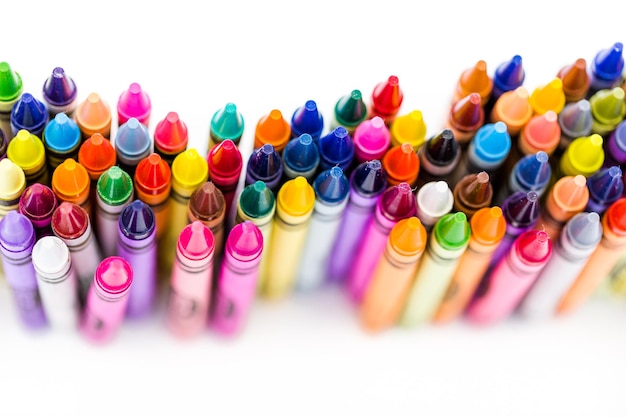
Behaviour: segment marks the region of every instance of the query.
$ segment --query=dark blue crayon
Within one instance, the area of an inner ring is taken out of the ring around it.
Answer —
[[[312,100],[308,100],[304,105],[296,109],[291,118],[291,132],[292,138],[296,138],[305,133],[310,134],[315,143],[320,139],[324,126],[324,120],[322,115],[319,111],[316,102]]]
[[[503,62],[496,67],[493,77],[492,101],[494,101],[504,93],[508,91],[511,91],[523,85],[525,78],[525,71],[523,67],[522,57],[519,55],[514,55],[510,60]]]
[[[626,163],[626,120],[623,120],[611,134],[606,142],[604,167],[609,167],[615,165],[619,165],[623,170]]]
[[[4,159],[6,156],[8,145],[8,139],[6,136],[5,132],[0,128],[0,160]]]
[[[44,144],[47,161],[50,173],[68,157],[78,161],[78,153],[81,143],[81,132],[76,122],[68,117],[65,113],[57,113],[51,121],[46,126],[44,130],[42,139]]]
[[[10,121],[13,136],[16,136],[19,131],[24,129],[38,137],[41,138],[44,129],[49,120],[48,111],[44,103],[38,100],[31,93],[24,93],[21,97],[15,104],[11,112]]]
[[[622,196],[624,185],[622,177],[622,169],[618,166],[612,166],[610,167],[601,169],[587,179],[587,187],[589,191],[589,199],[585,211],[594,211],[602,215],[610,205]]]
[[[45,82],[43,86],[43,100],[48,110],[50,118],[54,117],[57,113],[65,113],[71,117],[77,106],[77,88],[73,79],[66,74],[63,68],[59,67],[55,67],[50,76]]]
[[[622,73],[624,68],[623,45],[621,42],[616,42],[609,48],[601,50],[597,53],[591,63],[589,70],[590,87],[586,97],[590,97],[598,91],[604,89],[609,89],[620,86],[622,79]]]
[[[147,127],[141,123],[136,118],[132,117],[125,123],[120,126],[115,137],[114,147],[115,147],[117,159],[117,165],[121,168],[133,178],[138,163],[143,159],[149,156],[152,151],[152,141]]]
[[[590,136],[592,129],[593,117],[589,100],[583,99],[576,102],[568,103],[558,115],[558,120],[561,131],[561,136],[559,144],[555,152],[555,156],[560,156],[571,142],[576,138]]]
[[[309,134],[305,133],[296,138],[289,141],[282,153],[283,167],[283,174],[286,180],[294,179],[298,176],[304,176],[310,183],[314,180],[320,161],[319,149]]]
[[[536,192],[539,198],[545,193],[551,178],[552,172],[548,154],[543,151],[539,151],[535,154],[525,155],[515,163],[512,170],[509,175],[507,183],[502,185],[499,190],[497,196],[494,200],[495,204],[500,205],[506,197],[516,192],[527,192],[532,191]]]
[[[246,168],[245,186],[253,184],[257,181],[263,181],[269,189],[276,194],[281,186],[281,181],[283,173],[283,166],[282,159],[271,144],[265,144],[253,151],[248,160]]]
[[[418,156],[420,160],[420,168],[417,181],[417,185],[418,189],[427,182],[442,180],[447,181],[455,169],[459,162],[461,155],[461,149],[453,133],[450,129],[443,129],[442,131],[429,139],[418,149]]]
[[[320,161],[319,170],[324,171],[329,169],[335,166],[339,166],[348,175],[349,168],[351,167],[354,157],[354,145],[348,132],[344,127],[340,126],[332,131],[327,135],[319,139],[319,145]]]

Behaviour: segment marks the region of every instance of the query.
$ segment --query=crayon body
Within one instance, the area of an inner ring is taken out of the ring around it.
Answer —
[[[103,173],[116,164],[116,153],[114,148],[110,141],[100,134],[96,133],[83,142],[78,153],[78,162],[83,165],[89,174],[91,181],[91,187],[95,193],[95,187],[99,178]]]
[[[491,98],[496,100],[507,92],[512,91],[520,87],[524,83],[525,77],[525,71],[523,65],[523,58],[519,55],[514,55],[510,59],[499,64],[496,68],[493,75],[493,86]]]
[[[298,176],[304,176],[310,184],[314,179],[318,169],[320,158],[318,146],[314,142],[312,137],[309,134],[305,133],[298,137],[289,141],[284,150],[282,156],[284,181],[296,178]]]
[[[320,138],[318,142],[318,146],[320,157],[320,162],[318,170],[327,170],[335,166],[339,166],[344,172],[348,173],[353,161],[355,153],[354,144],[352,139],[345,128],[340,126],[336,128],[327,135]]]
[[[211,118],[209,133],[209,151],[215,146],[228,139],[238,146],[244,131],[245,123],[242,115],[234,103],[227,103],[224,107],[217,110]]]
[[[90,287],[80,324],[81,333],[89,340],[95,343],[105,343],[110,341],[119,330],[123,322],[128,301],[128,296],[133,280],[133,271],[131,265],[121,257],[111,256],[101,261],[95,272],[93,282]]]
[[[85,140],[96,133],[100,134],[105,138],[110,139],[112,116],[109,104],[103,100],[98,93],[91,92],[85,100],[78,104],[74,117],[81,131],[83,140]]]
[[[65,201],[77,204],[83,207],[91,217],[92,213],[92,203],[89,198],[90,188],[90,179],[87,170],[73,159],[67,159],[55,169],[52,176],[51,187],[59,201]]]
[[[202,331],[206,325],[209,313],[213,275],[213,251],[214,247],[213,236],[209,228],[198,221],[185,226],[182,230],[176,246],[176,255],[171,272],[170,287],[165,316],[168,329],[175,335],[179,337],[193,337]]]
[[[391,142],[390,146],[397,146],[407,142],[411,144],[416,153],[426,139],[427,127],[424,121],[422,112],[419,110],[413,110],[410,113],[398,116],[391,124],[389,128],[391,137]]]
[[[518,142],[518,148],[522,155],[526,155],[533,154],[539,151],[545,151],[549,156],[554,153],[559,144],[561,136],[561,130],[558,121],[558,117],[556,113],[552,111],[548,111],[541,115],[536,115],[531,118],[522,130]]]
[[[352,136],[360,124],[365,121],[368,115],[367,106],[364,101],[360,90],[352,90],[350,94],[343,96],[336,102],[334,107],[333,118],[331,122],[331,130],[339,126],[343,126]]]
[[[516,162],[508,177],[508,181],[501,187],[496,200],[496,204],[500,204],[508,196],[517,191],[527,192],[535,191],[540,199],[545,192],[551,178],[552,170],[549,161],[549,157],[547,153],[543,151],[538,151],[537,153],[524,156]]]
[[[14,71],[10,65],[6,62],[0,62],[0,126],[1,128],[7,136],[11,134],[11,125],[10,120],[11,116],[11,112],[15,103],[19,100],[23,93],[23,84],[22,79],[18,72]]]
[[[254,150],[247,161],[246,170],[245,185],[249,185],[259,180],[264,182],[273,192],[277,193],[280,187],[283,174],[283,162],[280,156],[270,144],[266,144],[261,147]]]
[[[620,165],[622,169],[626,168],[626,120],[623,120],[611,134],[607,142],[606,147],[604,166]]]
[[[440,180],[448,180],[458,164],[462,153],[459,145],[454,136],[453,132],[448,129],[444,129],[439,133],[428,139],[418,151],[418,155],[420,162],[420,169],[416,186],[418,189],[423,185],[428,182]]]
[[[588,91],[588,96],[592,95],[596,92],[603,89],[608,89],[619,86],[623,79],[622,73],[624,68],[623,45],[621,42],[615,42],[611,47],[598,51],[594,57],[589,67],[588,72],[590,79],[590,87]]]
[[[163,236],[167,228],[167,223],[169,219],[169,197],[171,189],[171,170],[167,162],[156,153],[152,153],[146,158],[140,161],[135,172],[134,183],[136,198],[149,205],[154,214],[156,223],[156,229],[155,233],[158,241]]]
[[[432,320],[449,286],[456,268],[461,257],[467,248],[471,232],[470,226],[463,212],[445,214],[436,224],[428,242],[426,251],[422,258],[418,267],[400,320],[403,326],[413,326],[426,323]]]
[[[402,104],[404,96],[399,84],[399,78],[392,74],[388,79],[377,84],[373,89],[370,101],[369,112],[370,117],[380,116],[387,124],[392,123],[398,114]]]
[[[263,249],[263,235],[256,225],[249,221],[245,221],[233,227],[229,233],[225,246],[224,256],[217,279],[217,283],[212,312],[212,326],[218,333],[228,335],[235,335],[241,331],[244,326],[256,294],[257,282],[260,259]]]
[[[127,205],[132,201],[134,188],[131,177],[127,173],[117,166],[113,166],[103,174],[101,176],[97,184],[97,194],[95,214],[95,220],[97,224],[99,246],[100,246],[104,258],[116,255],[118,246],[118,230],[119,216],[123,209]]]
[[[20,198],[26,188],[26,178],[23,170],[16,164],[9,159],[0,160],[0,178],[3,178],[0,182],[0,219],[6,215],[10,211],[18,209]]]
[[[45,185],[50,185],[50,176],[46,165],[45,150],[43,143],[38,137],[25,130],[20,130],[18,133],[9,143],[7,151],[7,157],[16,164],[23,170],[26,177],[27,186],[38,182]]]
[[[54,118],[57,114],[64,113],[71,118],[77,106],[77,87],[73,79],[67,74],[63,68],[59,67],[55,67],[44,83],[42,91],[42,98],[48,110],[50,118]]]
[[[591,136],[578,138],[570,143],[560,160],[557,172],[557,179],[563,176],[570,176],[581,175],[588,177],[600,169],[604,162],[603,138],[597,134],[592,134]]]
[[[590,97],[589,101],[591,108],[592,116],[592,132],[600,135],[606,137],[615,130],[618,125],[624,118],[626,112],[625,91],[620,87],[616,87],[612,89],[600,90]]]
[[[471,173],[462,178],[454,187],[453,192],[453,210],[465,213],[469,220],[476,212],[491,205],[493,196],[493,189],[489,175],[484,171],[477,173]]]
[[[433,181],[423,185],[418,191],[416,197],[416,215],[420,220],[425,229],[430,232],[439,219],[452,210],[454,203],[454,197],[452,191],[449,186],[445,181]]]
[[[273,109],[268,113],[260,118],[255,128],[254,143],[254,150],[266,144],[272,145],[278,154],[282,154],[283,150],[291,138],[291,128],[288,122],[285,120],[281,111],[277,109]]]
[[[207,181],[193,192],[189,199],[187,215],[189,223],[199,221],[206,225],[212,232],[214,239],[214,258],[220,261],[224,246],[225,224],[225,201],[221,192],[211,181]]]
[[[354,157],[357,163],[360,163],[375,159],[382,159],[390,145],[390,133],[382,118],[376,116],[371,119],[361,122],[354,131],[353,137],[354,149]]]
[[[243,166],[242,153],[232,140],[226,139],[214,147],[210,150],[207,157],[208,169],[208,177],[222,193],[224,196],[227,215],[231,213],[231,209]]]
[[[148,126],[152,107],[150,97],[142,88],[139,83],[133,82],[127,89],[122,92],[118,99],[117,105],[118,127],[126,123],[132,118],[136,118],[138,122],[147,127]]]
[[[290,126],[292,138],[296,138],[305,133],[309,134],[313,139],[316,144],[320,138],[324,127],[324,119],[322,114],[320,113],[316,102],[312,100],[307,100],[304,105],[297,108],[292,115]]]
[[[136,167],[140,161],[149,156],[153,147],[149,132],[146,126],[141,123],[135,118],[130,118],[128,121],[120,126],[115,137],[115,146],[117,162],[118,166],[126,172],[133,178],[135,173]]]
[[[578,213],[583,211],[587,204],[589,199],[589,191],[586,185],[586,178],[582,175],[563,177],[556,182],[549,191],[535,227],[545,231],[552,240],[557,240],[565,223]]]
[[[462,146],[470,141],[473,137],[478,129],[483,125],[485,117],[484,110],[481,101],[481,96],[477,93],[472,93],[467,96],[462,98],[452,105],[446,123],[446,127],[452,130],[456,139]]]
[[[561,79],[557,77],[553,79],[548,83],[537,87],[533,90],[529,98],[529,101],[536,115],[540,115],[545,113],[548,111],[552,111],[558,115],[565,106],[565,95],[563,89],[563,84]]]
[[[36,234],[37,240],[45,236],[53,235],[51,224],[52,215],[58,204],[57,197],[51,188],[41,184],[35,183],[24,190],[19,201],[19,212],[28,218],[34,226]]]
[[[579,57],[575,62],[560,69],[557,75],[562,81],[563,89],[567,103],[575,102],[584,99],[586,96],[590,86],[590,78],[587,72],[587,63],[585,59]]]
[[[589,199],[585,208],[586,211],[592,211],[601,214],[614,202],[622,196],[624,189],[624,185],[622,177],[622,170],[617,166],[610,167],[601,169],[587,179],[587,186],[589,190]]]
[[[165,118],[158,122],[154,132],[154,151],[170,166],[177,155],[187,149],[188,143],[188,129],[186,125],[180,118],[177,112],[168,112]]]
[[[478,93],[484,106],[489,101],[493,88],[493,79],[487,74],[487,63],[483,60],[478,60],[475,65],[464,70],[458,79],[452,101],[454,103],[473,93]]]
[[[513,137],[517,136],[522,129],[533,115],[533,109],[530,104],[528,91],[525,87],[521,86],[513,90],[504,93],[496,100],[490,115],[490,120],[493,124],[499,121],[506,123],[508,134]]]
[[[51,172],[66,159],[71,158],[77,161],[79,149],[81,144],[81,133],[77,124],[64,113],[58,113],[46,126],[43,132],[42,140],[44,144],[48,167]]]
[[[48,112],[44,103],[35,98],[31,93],[24,93],[14,105],[10,115],[11,130],[13,137],[21,130],[26,130],[41,139],[45,127],[49,120]]]
[[[420,166],[419,158],[413,148],[408,142],[401,145],[394,146],[385,153],[382,158],[382,164],[387,176],[388,185],[393,186],[405,182],[414,187],[419,174]]]
[[[78,285],[76,273],[72,265],[69,249],[62,240],[55,236],[46,236],[37,241],[32,252],[32,262],[37,276],[39,293],[48,321],[52,327],[67,330],[74,330],[78,328],[80,314],[78,296]]]

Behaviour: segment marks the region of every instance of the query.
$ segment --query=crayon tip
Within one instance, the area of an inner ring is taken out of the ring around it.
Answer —
[[[529,227],[533,225],[539,217],[540,205],[538,195],[535,191],[523,192],[524,191],[519,191],[512,194],[504,200],[502,207],[507,223],[514,227]]]
[[[282,159],[271,144],[264,144],[263,146],[255,150],[250,156],[247,165],[247,172],[251,174],[251,177],[269,182],[274,178],[282,174]]]
[[[477,132],[472,142],[472,146],[476,155],[480,160],[490,164],[497,164],[503,162],[509,153],[511,148],[511,138],[508,132],[505,122],[497,122],[484,125]]]
[[[611,231],[622,236],[626,235],[626,198],[621,198],[617,200],[617,201],[610,205],[605,214],[607,218],[607,224]]]
[[[188,190],[193,190],[208,180],[208,166],[207,161],[200,156],[195,148],[189,148],[178,155],[174,160],[171,167],[172,179],[172,186],[177,188],[177,190],[185,189]]]
[[[234,226],[229,233],[225,246],[225,250],[237,259],[241,261],[251,261],[261,255],[263,248],[263,236],[260,230],[255,224],[250,221],[245,221]]]
[[[154,133],[154,141],[155,147],[164,153],[169,154],[176,154],[186,149],[188,144],[188,129],[185,123],[180,118],[178,113],[172,111],[167,113],[166,117],[157,124]]]
[[[514,55],[511,59],[500,64],[495,70],[493,79],[494,89],[502,93],[514,90],[523,84],[525,77],[525,72],[523,66],[523,61],[521,55]]]
[[[35,243],[35,234],[34,227],[29,219],[15,210],[10,210],[0,221],[0,245],[10,251],[16,252],[24,250],[28,248]]]
[[[96,269],[95,276],[98,281],[105,289],[108,293],[120,293],[126,290],[132,284],[133,274],[133,269],[129,262],[123,258],[116,256],[111,256],[102,260]]]
[[[274,194],[263,181],[256,181],[256,182],[245,187],[240,195],[239,203],[242,210],[249,218],[261,218],[269,214],[275,210],[276,203]]]
[[[621,75],[624,67],[623,46],[622,42],[616,42],[609,48],[601,50],[596,54],[592,62],[591,70],[594,75],[603,80],[613,80],[619,78]]]
[[[419,158],[413,148],[408,142],[401,145],[393,147],[384,154],[382,162],[385,171],[387,175],[388,181],[392,181],[396,183],[402,182],[406,182],[412,185],[418,177],[420,165]]]
[[[522,157],[516,164],[514,170],[517,181],[521,184],[524,189],[537,191],[547,185],[551,177],[552,170],[549,161],[549,157],[547,153],[543,151],[539,151],[536,153]]]
[[[92,180],[97,180],[101,174],[116,163],[116,153],[114,148],[110,141],[105,138],[99,133],[95,133],[81,145],[78,155],[78,160],[88,171]]]
[[[452,106],[449,115],[449,123],[455,128],[464,131],[474,131],[483,125],[485,116],[481,101],[481,96],[477,93],[472,93],[467,96],[463,97]]]
[[[589,100],[593,117],[598,122],[605,125],[610,125],[614,127],[622,121],[626,112],[625,91],[620,87],[614,87],[616,88],[600,90],[593,95]]]
[[[541,264],[547,261],[551,255],[552,251],[552,243],[548,235],[545,231],[537,230],[529,230],[522,233],[516,240],[514,247],[521,259],[528,264]]]
[[[243,164],[242,156],[240,150],[232,140],[227,139],[214,146],[209,152],[207,160],[212,176],[216,175],[221,177],[234,175],[232,174],[237,172],[237,177],[241,171]],[[191,157],[190,153],[186,158]]]
[[[269,113],[260,118],[255,129],[255,142],[254,147],[258,148],[265,144],[270,144],[280,153],[285,147],[291,137],[291,128],[289,124],[285,119],[281,111],[277,109],[272,109]]]
[[[386,173],[382,167],[382,163],[378,160],[372,160],[359,164],[352,173],[350,180],[351,186],[360,194],[366,196],[372,196],[379,195],[384,192],[387,187]]]
[[[493,189],[489,175],[486,171],[480,171],[482,172],[468,174],[472,180],[458,190],[459,195],[458,197],[467,205],[473,207],[481,207],[491,202],[493,195]]]
[[[487,72],[487,63],[483,60],[478,60],[474,66],[469,68],[462,72],[461,76],[458,82],[457,93],[458,97],[463,97],[475,92],[479,94],[483,104],[487,103],[493,88],[493,81]]]
[[[214,250],[214,237],[209,227],[208,227],[200,221],[194,221],[191,223],[184,227],[179,236],[178,242],[177,246],[179,250],[186,258],[194,260],[199,260],[207,258]]]
[[[435,219],[439,218],[444,214],[449,212],[453,209],[454,199],[453,194],[446,181],[434,181],[424,184],[418,191],[416,199],[418,215],[424,221],[425,216]]]
[[[607,155],[609,158],[605,159],[605,164],[610,161],[619,164],[626,164],[626,120],[623,120],[612,133],[609,138],[607,145]]]
[[[147,126],[149,120],[151,109],[151,101],[149,95],[144,91],[139,83],[133,82],[126,90],[122,92],[118,99],[117,105],[118,119],[118,124],[122,125],[127,122],[130,118],[136,118],[141,123]]]
[[[323,202],[330,205],[334,205],[342,203],[347,197],[349,192],[350,186],[349,182],[341,168],[337,166],[336,166],[324,171],[318,175],[313,183],[313,187],[316,195]]]
[[[304,133],[297,138],[290,140],[287,144],[283,152],[283,163],[291,169],[297,172],[306,172],[312,170],[319,165],[320,159],[319,151],[317,145],[315,144],[311,135]]]
[[[593,118],[589,101],[585,99],[575,102],[567,104],[558,116],[560,128],[563,134],[571,138],[575,138],[587,136],[591,133]]]
[[[7,62],[0,62],[0,100],[3,101],[8,102],[17,98],[23,90],[23,86],[22,79],[19,73],[15,72]]]
[[[27,172],[34,169],[41,164],[45,157],[45,151],[43,143],[37,136],[32,134],[26,130],[22,129],[17,134],[9,143],[7,150],[7,157]]]
[[[622,169],[618,166],[612,166],[607,168],[601,169],[589,177],[586,182],[589,190],[590,199],[607,205],[615,201],[622,196],[624,188],[622,177]]]
[[[446,250],[459,250],[468,243],[471,233],[470,226],[466,216],[463,212],[458,212],[454,213],[447,213],[438,220],[433,229],[434,235],[433,235],[439,245]]]
[[[163,193],[169,193],[171,186],[171,170],[166,161],[161,158],[158,154],[154,153],[141,160],[137,166],[134,179],[134,184],[138,191],[150,195],[159,195]]]
[[[555,183],[552,194],[556,203],[561,207],[574,208],[573,212],[583,210],[587,203],[589,198],[589,191],[586,185],[587,181],[586,177],[582,175],[577,175],[573,176],[567,176],[560,179]]]
[[[0,178],[3,178],[0,182],[0,199],[11,201],[20,197],[26,186],[26,181],[24,171],[15,163],[10,159],[2,159],[0,162]]]
[[[291,119],[291,129],[293,137],[297,137],[305,133],[309,133],[315,142],[320,138],[324,125],[324,120],[322,115],[319,111],[316,102],[312,100],[307,100],[304,105],[297,108],[294,112]]]
[[[563,87],[562,80],[558,77],[553,79],[547,84],[536,87],[531,94],[529,101],[535,113],[540,115],[545,113],[550,110],[551,110],[559,114],[565,105],[565,95],[563,91]]]
[[[339,125],[341,125],[347,128],[355,128],[367,118],[367,107],[362,97],[361,91],[355,88],[351,93],[340,98],[335,105],[335,117]]]
[[[561,131],[557,115],[554,111],[550,110],[543,114],[532,117],[522,130],[522,135],[519,142],[519,146],[523,153],[528,154],[534,153],[538,151],[544,151],[550,156],[558,146],[561,136]]]
[[[195,190],[191,195],[188,208],[193,217],[204,222],[209,222],[224,216],[226,205],[223,194],[211,181],[207,181],[200,187]]]
[[[15,133],[21,129],[25,129],[40,136],[44,126],[48,123],[49,117],[47,109],[44,103],[38,100],[32,95],[29,93],[24,93],[14,105],[12,109],[10,119],[12,128]]]
[[[52,216],[51,223],[54,233],[63,239],[74,239],[84,234],[89,224],[89,217],[87,212],[80,206],[76,204],[68,202],[61,202],[53,213]]]
[[[78,105],[75,116],[77,124],[80,126],[86,127],[88,131],[100,129],[110,128],[111,121],[112,117],[109,105],[104,101],[102,99],[98,93],[91,92],[83,102]]]
[[[410,256],[415,255],[424,251],[427,241],[427,233],[425,228],[419,219],[419,218],[413,216],[405,219],[402,219],[392,227],[389,237],[389,241],[391,245],[397,252],[403,256]]]
[[[144,154],[150,151],[152,144],[149,132],[146,126],[137,119],[132,116],[129,120],[120,126],[115,137],[115,147],[119,160],[121,155],[133,157]]]
[[[442,131],[430,139],[425,143],[424,156],[433,164],[439,166],[446,166],[456,159],[460,151],[459,145],[453,133],[450,129],[443,129]]]
[[[156,227],[156,222],[153,210],[141,200],[135,200],[125,207],[120,214],[119,221],[119,228],[123,235],[132,240],[141,240],[146,238],[154,232]]]
[[[399,184],[388,188],[383,193],[379,202],[381,206],[382,212],[387,218],[393,221],[413,216],[416,214],[416,199],[409,184],[405,182]]]
[[[403,101],[403,93],[399,84],[399,78],[394,75],[390,75],[387,80],[376,85],[372,93],[371,100],[371,104],[373,113],[382,117],[386,122],[397,114]]]
[[[67,152],[78,146],[81,140],[81,133],[79,128],[75,121],[70,118],[64,113],[57,113],[53,119],[49,122],[45,128],[43,136],[43,140],[48,149],[50,149],[56,152]]]
[[[117,166],[112,166],[100,176],[97,182],[97,193],[99,198],[107,205],[116,206],[122,204],[132,196],[133,192],[133,187],[132,180],[128,173],[127,173]]]
[[[234,103],[227,103],[224,107],[215,112],[210,123],[210,131],[212,136],[216,142],[220,142],[226,139],[230,139],[237,144],[243,134],[245,125],[243,117]]]
[[[77,94],[77,88],[73,79],[69,76],[66,73],[62,67],[55,67],[52,71],[51,75],[47,78],[43,86],[43,97],[45,101],[53,106],[66,106],[76,100]]]
[[[353,136],[353,140],[355,149],[355,155],[361,162],[373,159],[381,159],[388,149],[390,144],[390,135],[389,130],[385,124],[384,120],[377,115],[371,119],[363,122],[356,128]]]
[[[410,143],[413,147],[415,151],[425,142],[427,130],[427,127],[424,121],[422,112],[419,110],[414,110],[409,113],[398,117],[394,120],[390,126],[391,141],[393,146],[399,145],[403,143]]]
[[[499,242],[504,236],[506,232],[506,221],[502,209],[498,206],[494,206],[492,207],[484,207],[475,212],[470,221],[471,237],[482,244],[489,245]]]
[[[326,166],[328,169],[330,166],[339,165],[344,170],[348,169],[354,157],[354,144],[347,130],[343,127],[339,126],[332,131],[327,135],[319,139],[319,145],[320,161],[323,167]]]
[[[277,200],[277,207],[283,212],[291,216],[304,216],[311,212],[313,209],[315,201],[315,193],[313,187],[307,182],[306,178],[302,176],[299,176],[294,179],[285,182],[278,191]]]
[[[37,241],[33,248],[32,255],[32,263],[39,269],[46,271],[61,272],[68,264],[70,257],[70,253],[66,244],[59,238],[55,236],[44,236]]]
[[[585,59],[579,58],[572,64],[564,67],[558,72],[557,77],[561,79],[563,84],[563,90],[566,96],[566,100],[571,102],[580,100],[584,98],[588,91],[590,86],[590,79],[587,70],[587,63]]]
[[[572,243],[578,247],[586,248],[593,247],[598,244],[602,237],[603,231],[600,216],[597,212],[583,212],[575,215],[568,221],[565,227],[566,233]]]
[[[58,205],[57,197],[56,196],[51,188],[39,183],[34,183],[25,189],[19,200],[19,211],[27,216],[31,221],[35,221],[43,219],[51,215]]]
[[[513,90],[510,90],[502,94],[497,100],[492,111],[491,118],[495,121],[501,121],[506,124],[511,135],[516,135],[531,118],[533,114],[533,109],[531,105],[528,91],[523,85]]]
[[[567,175],[575,175],[579,173],[588,177],[600,169],[604,161],[603,138],[598,134],[592,134],[591,136],[578,138],[571,142],[561,160],[561,169]]]

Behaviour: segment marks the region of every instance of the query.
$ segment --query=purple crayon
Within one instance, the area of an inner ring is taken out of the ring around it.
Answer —
[[[157,259],[156,236],[156,220],[152,208],[140,200],[135,200],[123,209],[119,218],[119,226],[118,255],[128,261],[133,270],[133,285],[129,294],[128,304],[126,310],[126,316],[134,318],[146,317],[153,310],[156,292],[156,272]]]
[[[26,217],[16,211],[9,211],[0,222],[0,253],[5,277],[12,292],[19,315],[23,323],[30,328],[41,328],[48,324],[39,293],[36,273],[32,261],[32,252],[36,239],[34,227]]]
[[[624,189],[623,177],[622,170],[617,165],[606,168],[602,168],[587,179],[587,187],[589,191],[589,197],[585,211],[596,212],[602,215],[611,204],[621,197]]]
[[[257,181],[261,181],[265,182],[266,186],[276,194],[279,190],[283,173],[283,164],[282,159],[271,144],[264,144],[263,146],[255,150],[250,156],[247,163],[246,171],[245,186],[253,184]]]
[[[43,100],[48,110],[50,119],[54,118],[56,114],[64,113],[71,117],[77,106],[77,88],[73,79],[66,74],[63,68],[59,67],[55,67],[50,76],[45,82],[43,88]]]
[[[609,167],[615,165],[619,165],[623,169],[626,164],[626,120],[623,120],[611,134],[606,142],[606,149],[605,154],[604,167]]]

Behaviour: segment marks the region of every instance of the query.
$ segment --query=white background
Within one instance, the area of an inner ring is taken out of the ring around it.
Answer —
[[[366,335],[356,320],[355,309],[335,287],[311,294],[295,294],[275,303],[258,300],[241,337],[227,342],[209,331],[188,343],[175,340],[164,328],[161,309],[147,322],[126,322],[114,341],[106,346],[94,347],[77,334],[49,330],[34,334],[20,326],[4,281],[0,287],[0,416],[180,415],[266,415],[625,416],[626,301],[597,296],[571,316],[539,323],[527,323],[512,319],[491,328],[476,329],[461,321],[447,326],[392,330],[376,336]],[[191,145],[206,154],[210,117],[227,102],[235,102],[246,120],[243,146],[251,146],[256,121],[275,107],[288,117],[308,99],[314,99],[328,121],[336,99],[358,87],[368,100],[374,85],[393,74],[398,76],[405,95],[401,113],[422,109],[430,135],[442,128],[452,91],[460,72],[484,58],[491,73],[498,64],[516,54],[522,55],[527,74],[525,85],[530,89],[550,81],[559,69],[581,57],[590,61],[596,52],[626,38],[623,2],[542,2],[537,5],[497,1],[413,2],[389,1],[251,1],[179,2],[43,2],[13,1],[3,5],[1,57],[23,76],[25,90],[40,98],[42,85],[55,66],[61,66],[77,82],[81,102],[91,92],[98,92],[114,109],[119,95],[132,82],[139,82],[152,98],[151,132],[168,111],[177,111],[189,128]]]

